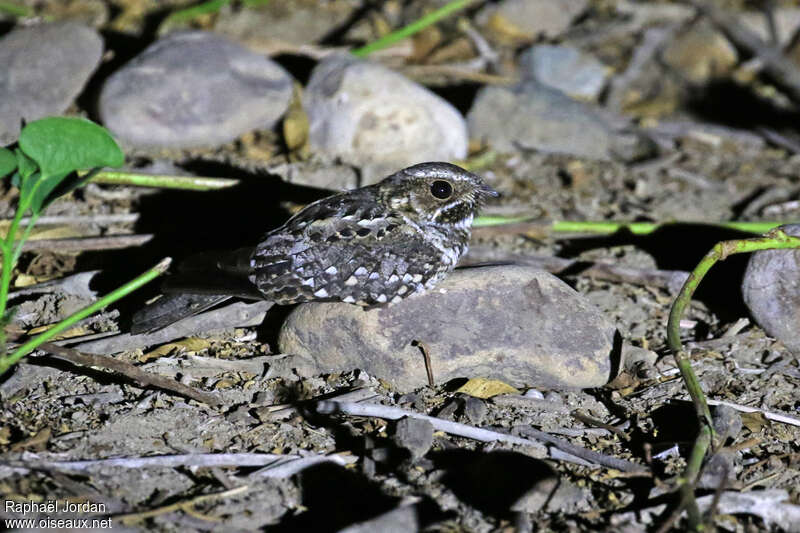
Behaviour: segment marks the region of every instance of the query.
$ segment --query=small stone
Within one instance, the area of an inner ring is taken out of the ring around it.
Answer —
[[[540,391],[534,388],[532,388],[528,390],[523,394],[524,397],[538,399],[543,399],[546,397]]]
[[[320,62],[314,70],[303,97],[303,101],[310,125],[310,142],[312,149],[362,167],[374,167],[368,174],[367,184],[396,169],[427,161],[444,161],[462,159],[466,156],[468,143],[466,125],[463,117],[452,105],[422,86],[383,66],[346,56],[333,56]]]
[[[735,456],[734,452],[724,450],[712,455],[707,461],[697,482],[698,488],[713,490],[717,489],[721,486],[725,487],[730,485],[730,482],[736,478],[735,466],[734,462]]]
[[[718,405],[713,408],[712,416],[712,420],[717,439],[720,446],[725,445],[729,438],[735,440],[742,429],[743,425],[740,413],[733,408],[725,405]]]
[[[560,35],[569,28],[576,17],[586,10],[589,0],[504,0],[496,6],[490,6],[479,14],[478,21],[493,28],[509,26],[513,27],[513,32],[521,38],[534,39],[541,37],[553,38]]]
[[[480,90],[467,117],[471,138],[489,142],[495,149],[505,152],[516,152],[521,148],[607,160],[616,157],[614,152],[621,152],[618,137],[623,134],[592,106],[572,99],[560,91],[545,86],[535,81],[526,81],[511,87],[490,86]],[[627,149],[638,157],[640,151]]]
[[[485,403],[485,402],[480,399],[468,395],[465,399],[463,409],[463,415],[471,425],[481,425],[488,413],[488,408]]]
[[[770,335],[778,339],[793,353],[800,354],[800,249],[787,249],[783,250],[762,250],[751,255],[743,280],[742,291],[745,303],[756,322]],[[790,236],[800,236],[800,224],[791,224],[780,227]]]
[[[666,64],[678,72],[686,79],[697,84],[703,84],[727,74],[735,67],[738,61],[738,55],[735,49],[726,38],[709,23],[704,21],[691,27],[672,41],[662,53],[662,58]]]
[[[544,395],[543,399],[550,402],[558,404],[563,404],[563,399],[559,393],[555,391],[549,391]]]
[[[524,78],[538,81],[544,85],[561,91],[573,98],[587,100],[597,100],[604,88],[610,72],[609,68],[592,56],[574,47],[549,45],[534,45],[520,56],[519,63],[521,74]]]
[[[18,136],[22,119],[28,122],[47,116],[62,114],[82,90],[91,75],[100,63],[103,51],[103,41],[96,31],[76,22],[65,22],[26,27],[12,31],[0,39],[0,128],[0,146],[14,142]]]
[[[434,289],[392,305],[367,309],[342,303],[310,303],[298,305],[284,322],[279,335],[279,348],[282,353],[303,354],[313,357],[322,371],[337,372],[359,367],[407,391],[427,384],[427,377],[420,350],[411,344],[415,340],[423,341],[429,349],[435,382],[443,383],[455,378],[479,376],[503,381],[519,388],[525,385],[555,388],[584,388],[601,386],[609,381],[619,366],[619,333],[604,315],[565,283],[548,273],[530,267],[505,265],[456,270]]]
[[[138,147],[162,147],[181,148],[215,146],[228,142],[253,129],[273,127],[287,109],[292,94],[292,80],[286,71],[275,62],[212,33],[199,31],[170,34],[153,44],[107,80],[100,95],[99,110],[103,123],[122,141]]]
[[[454,421],[456,417],[456,413],[459,409],[463,403],[460,398],[453,398],[446,403],[438,412],[436,416],[443,419]]]
[[[432,425],[429,421],[410,417],[401,418],[396,424],[393,440],[397,447],[407,450],[411,455],[412,462],[424,456],[430,449],[433,443],[433,437],[434,429]]]
[[[319,160],[325,158],[313,157],[312,160],[282,163],[267,168],[269,174],[278,176],[285,181],[297,185],[339,191],[357,188],[359,183],[358,172],[351,166],[329,161]]]
[[[214,25],[215,33],[224,35],[238,42],[260,48],[271,44],[273,48],[284,44],[305,45],[318,42],[327,35],[334,32],[340,25],[345,24],[357,6],[351,0],[337,0],[321,2],[299,2],[295,0],[271,0],[264,5],[243,7],[237,10],[224,10],[220,12]]]
[[[388,533],[407,533],[420,531],[420,520],[419,516],[420,512],[417,505],[407,505],[398,507],[388,512],[381,514],[376,517],[366,521],[357,523],[340,530],[339,533],[371,533],[375,532]]]

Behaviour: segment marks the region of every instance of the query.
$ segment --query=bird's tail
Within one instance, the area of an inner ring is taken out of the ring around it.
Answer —
[[[233,297],[239,297],[252,300],[262,299],[261,295],[245,277],[252,249],[243,249],[225,253],[204,253],[193,256],[179,265],[177,275],[167,278],[162,289],[165,293],[162,297],[135,313],[132,318],[131,333],[136,334],[151,332],[170,325],[180,320],[202,312]]]
[[[202,312],[232,297],[228,295],[218,295],[179,293],[164,295],[153,303],[137,311],[132,317],[131,334],[137,334],[148,333],[168,326],[180,320]]]

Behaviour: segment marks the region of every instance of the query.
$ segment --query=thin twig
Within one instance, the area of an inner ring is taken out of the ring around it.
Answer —
[[[68,461],[53,461],[41,460],[34,454],[26,454],[21,461],[8,461],[3,464],[14,468],[26,468],[30,470],[50,470],[66,472],[88,472],[113,468],[139,469],[146,468],[162,468],[195,467],[209,468],[216,467],[267,467],[278,462],[301,460],[312,458],[335,462],[342,465],[347,464],[352,461],[339,455],[323,455],[307,457],[299,455],[289,455],[258,453],[200,453],[196,454],[182,454],[136,457],[119,457],[103,459]]]
[[[399,408],[377,404],[342,402],[327,400],[315,403],[316,412],[323,414],[342,413],[355,416],[369,416],[392,420],[408,417],[416,418],[429,421],[435,429],[456,435],[484,442],[501,442],[518,445],[540,447],[540,442],[430,416]],[[642,466],[625,460],[607,456],[572,444],[540,431],[530,428],[526,429],[537,439],[552,445],[566,454],[559,458],[565,461],[584,465],[586,460],[604,467],[647,476],[651,475]]]
[[[575,410],[570,413],[573,418],[587,425],[602,428],[616,435],[622,439],[627,441],[629,438],[627,434],[622,430],[614,425],[608,424],[585,414],[577,410]]]
[[[800,426],[800,419],[777,413],[739,404],[724,401],[714,400],[708,400],[708,405],[721,405],[730,407],[738,411],[748,413],[761,413],[766,419],[796,426]]]
[[[250,485],[244,485],[236,488],[216,493],[202,495],[187,500],[181,501],[144,512],[115,515],[111,516],[114,521],[118,521],[124,524],[129,524],[141,521],[156,516],[179,510],[187,511],[188,508],[199,503],[227,498],[245,493],[250,489]]]
[[[72,226],[84,226],[95,225],[106,226],[114,224],[131,223],[135,222],[140,218],[140,213],[117,213],[115,214],[75,215],[67,215],[45,216],[39,217],[36,223],[37,227],[57,225]],[[11,219],[0,219],[0,229],[9,226],[14,221]],[[20,224],[28,224],[32,217],[26,217],[21,219]]]
[[[33,251],[44,250],[62,252],[73,252],[94,251],[118,249],[140,246],[152,240],[154,236],[151,234],[138,234],[134,235],[119,235],[99,237],[89,237],[58,239],[53,239],[31,240],[25,242],[22,248],[23,251]]]
[[[126,361],[103,355],[82,353],[77,350],[57,345],[50,342],[42,343],[40,348],[60,358],[77,365],[96,367],[118,373],[138,383],[144,387],[150,386],[169,391],[179,395],[187,397],[211,406],[216,406],[220,404],[220,400],[213,395],[200,391],[169,378],[144,371]]]
[[[413,346],[419,347],[423,355],[424,361],[428,382],[429,387],[434,388],[435,384],[430,353],[430,352],[426,344],[420,341],[416,340],[412,342]]]

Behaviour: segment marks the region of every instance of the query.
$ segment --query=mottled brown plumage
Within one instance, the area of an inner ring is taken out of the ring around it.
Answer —
[[[245,278],[260,297],[282,305],[315,300],[333,300],[367,306],[391,303],[431,288],[453,269],[467,248],[473,217],[486,198],[497,194],[475,175],[449,163],[424,163],[401,170],[374,185],[334,195],[310,204],[280,227],[267,233],[256,247],[236,251],[217,261],[215,266],[221,273]],[[137,321],[145,325],[137,330],[163,328],[163,319],[153,323],[143,312]]]

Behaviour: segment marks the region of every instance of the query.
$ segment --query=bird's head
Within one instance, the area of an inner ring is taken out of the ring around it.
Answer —
[[[480,177],[452,164],[441,162],[430,162],[415,165],[399,171],[377,184],[379,199],[390,209],[401,213],[415,222],[468,229],[472,222],[474,216],[487,198],[499,196],[497,192],[483,183]]]

